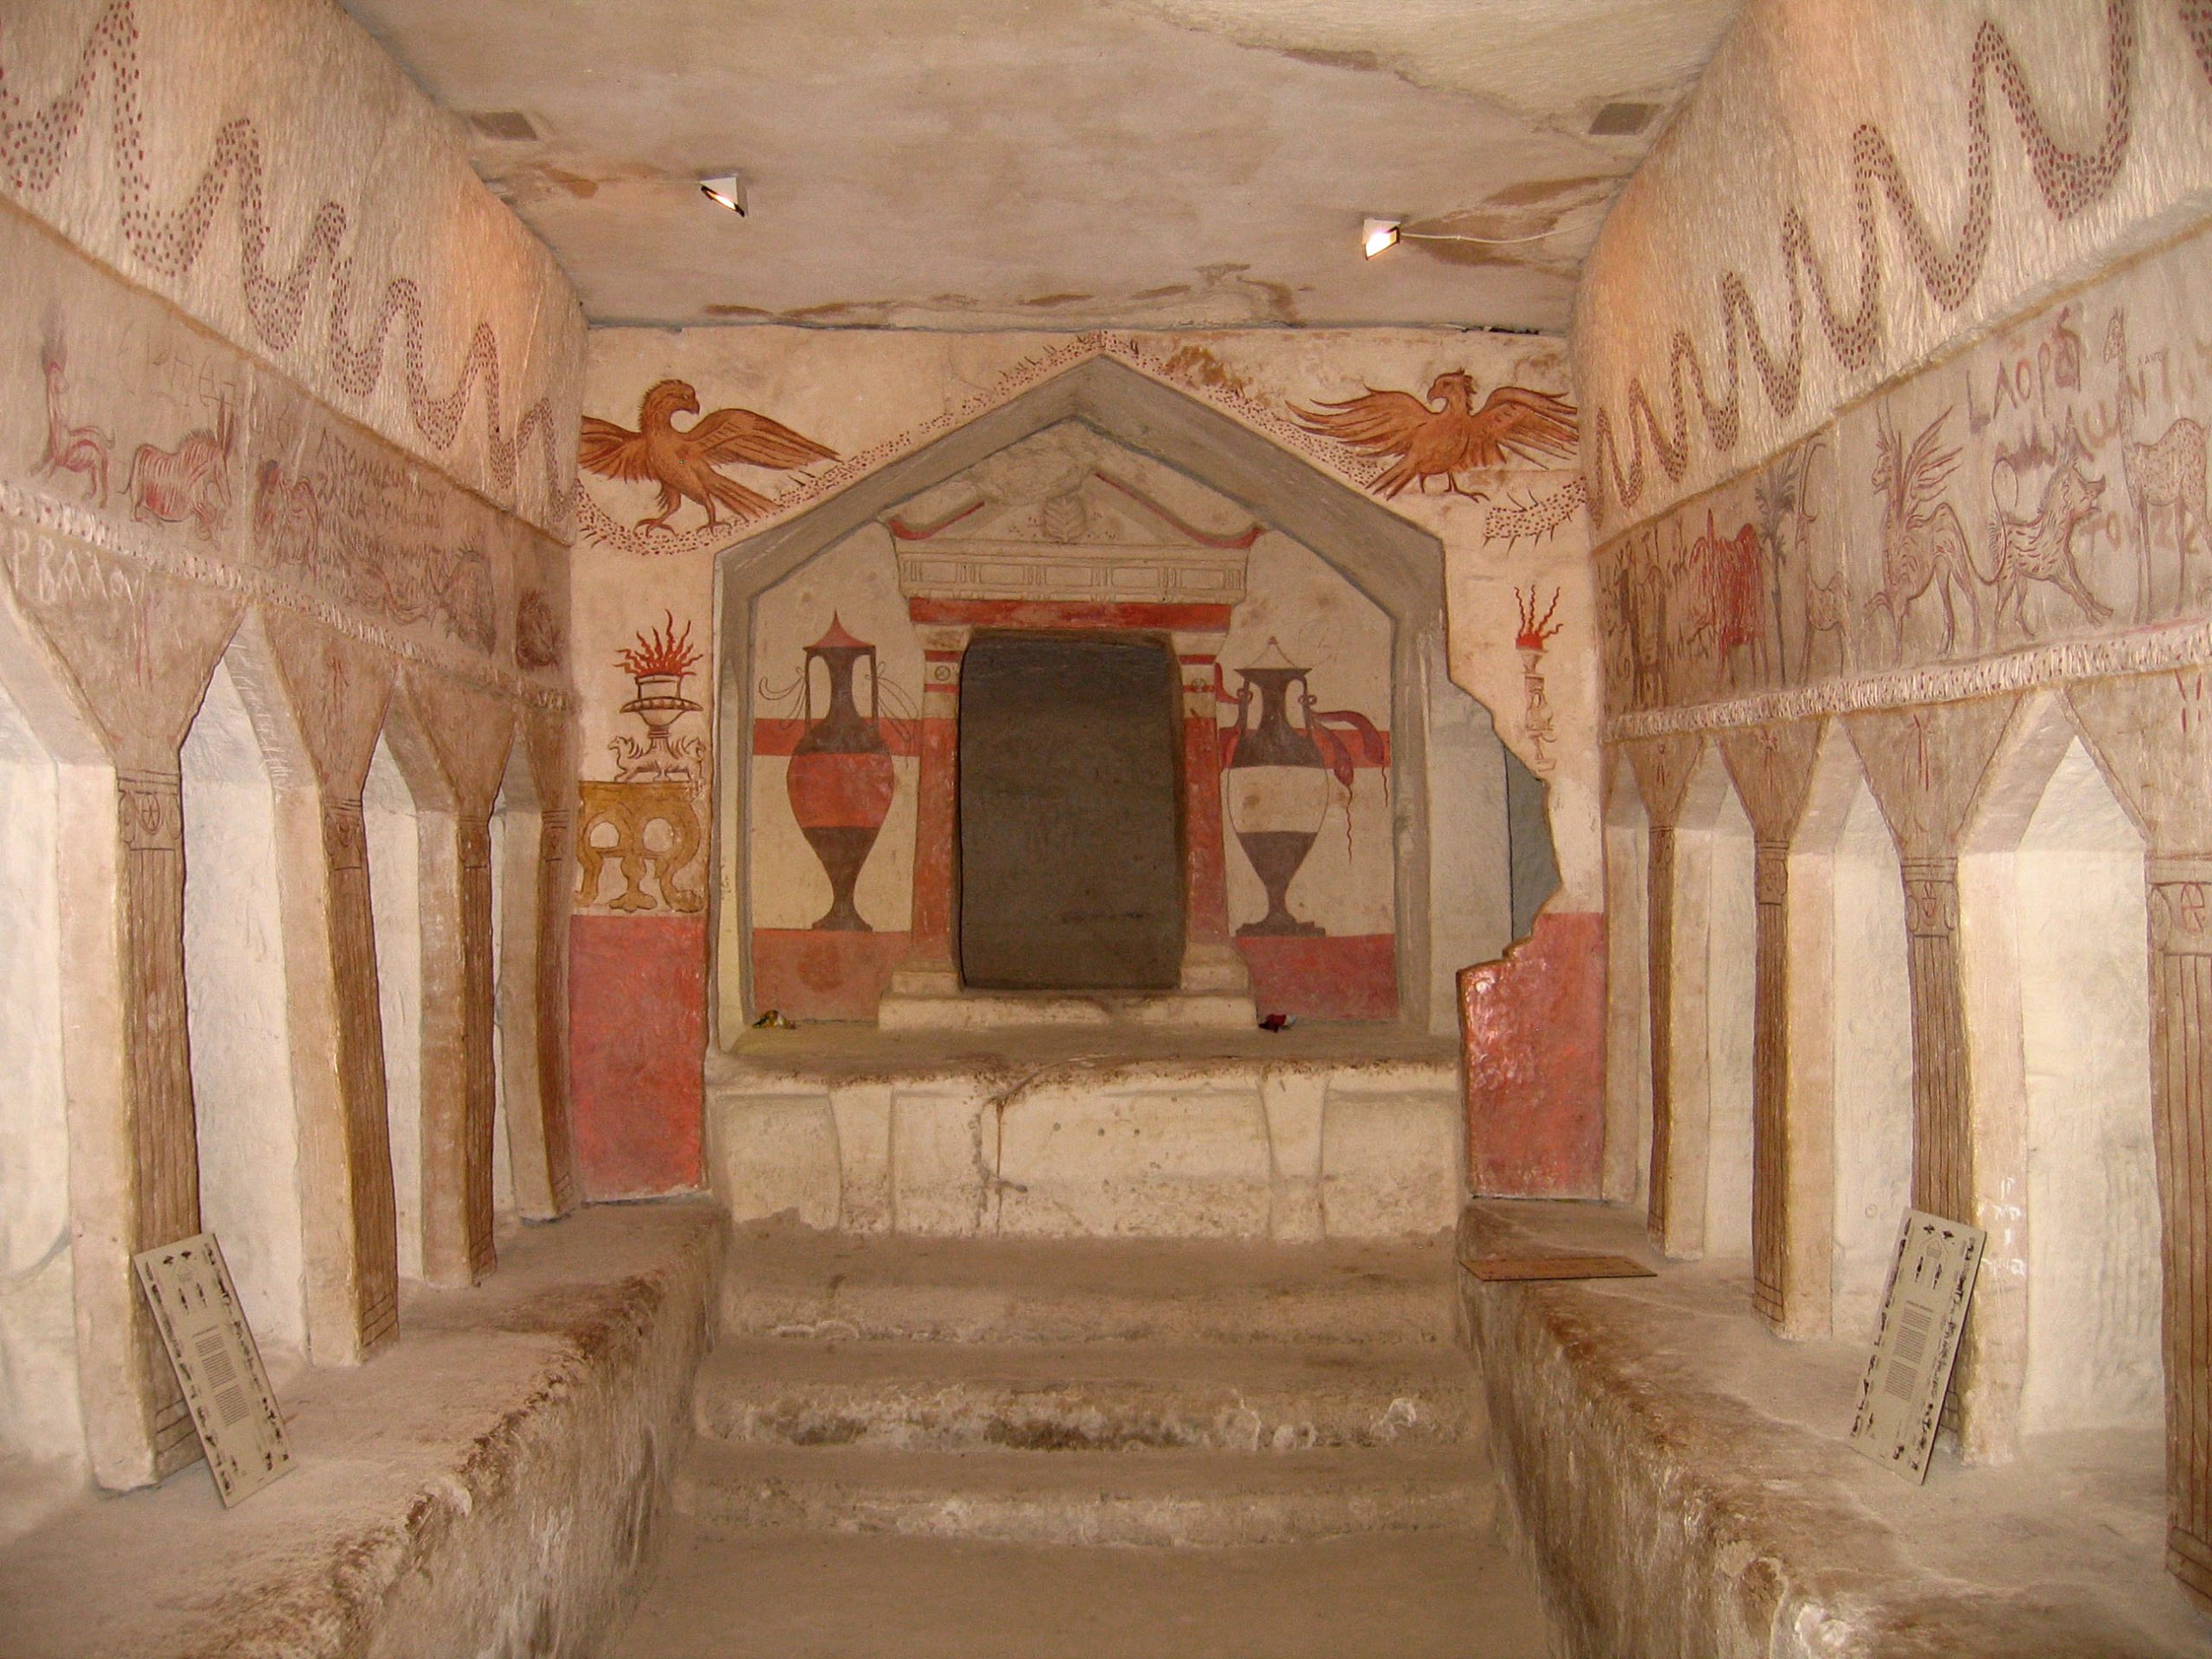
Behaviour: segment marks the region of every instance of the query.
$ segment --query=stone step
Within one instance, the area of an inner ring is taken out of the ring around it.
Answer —
[[[1090,1549],[874,1535],[719,1533],[681,1516],[672,1517],[632,1620],[607,1646],[607,1659],[1541,1659],[1552,1650],[1531,1575],[1491,1530],[1378,1534],[1263,1547],[1203,1550]]]
[[[1336,1449],[1281,1456],[1071,1451],[1051,1456],[1001,1450],[931,1456],[861,1446],[817,1447],[735,1446],[703,1439],[695,1444],[676,1484],[677,1508],[706,1525],[732,1530],[880,1533],[1036,1544],[1241,1547],[1366,1533],[1489,1529],[1496,1521],[1496,1478],[1485,1452],[1471,1446]]]
[[[830,1343],[755,1338],[725,1341],[702,1368],[695,1395],[695,1421],[700,1434],[732,1442],[817,1446],[861,1445],[915,1451],[1204,1449],[1251,1452],[1479,1440],[1484,1426],[1479,1394],[1465,1357],[1453,1348],[1397,1344],[1363,1353],[1337,1344]]]
[[[1449,1243],[1293,1245],[1197,1241],[874,1238],[764,1226],[739,1232],[723,1281],[722,1330],[732,1335],[1063,1344],[1103,1341],[1453,1345],[1458,1340],[1458,1306]]]

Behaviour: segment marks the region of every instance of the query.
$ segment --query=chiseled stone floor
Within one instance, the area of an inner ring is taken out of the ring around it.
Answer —
[[[763,1226],[747,1230],[732,1248],[721,1345],[701,1370],[693,1414],[699,1438],[677,1481],[677,1515],[633,1618],[609,1659],[932,1659],[1236,1656],[1243,1659],[1539,1659],[1548,1629],[1527,1570],[1503,1543],[1481,1394],[1455,1333],[1450,1255],[1443,1247],[840,1238]]]
[[[1660,1269],[1655,1279],[1465,1287],[1474,1359],[1486,1378],[1497,1456],[1510,1469],[1535,1549],[1572,1588],[1556,1603],[1586,1652],[1871,1659],[2101,1659],[2212,1654],[2212,1622],[2197,1614],[2164,1570],[2163,1432],[2106,1429],[2032,1437],[2011,1465],[1963,1467],[1947,1441],[1918,1487],[1856,1453],[1846,1443],[1867,1350],[1857,1340],[1783,1341],[1751,1313],[1747,1261],[1664,1263],[1648,1247],[1641,1215],[1618,1205],[1478,1201],[1463,1224],[1463,1248],[1478,1255],[1537,1248],[1630,1254]],[[1601,1470],[1610,1486],[1592,1502],[1590,1481]]]
[[[296,1460],[293,1472],[226,1511],[203,1464],[194,1462],[155,1488],[118,1496],[79,1494],[0,1549],[0,1654],[16,1659],[325,1659],[580,1651],[596,1643],[621,1611],[664,1492],[669,1450],[702,1350],[725,1228],[711,1204],[693,1200],[590,1208],[550,1225],[502,1230],[500,1270],[474,1290],[402,1289],[400,1338],[357,1369],[294,1370],[274,1379]]]

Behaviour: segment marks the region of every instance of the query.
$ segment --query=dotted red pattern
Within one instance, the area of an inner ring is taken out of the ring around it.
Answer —
[[[542,397],[524,411],[511,435],[504,428],[499,344],[489,322],[478,322],[454,385],[442,395],[432,392],[424,361],[423,291],[411,277],[390,280],[356,335],[357,283],[346,245],[351,220],[344,205],[326,199],[314,212],[298,252],[287,270],[271,270],[263,143],[251,118],[233,118],[219,130],[211,159],[182,207],[167,212],[152,202],[141,101],[140,35],[133,0],[114,0],[92,28],[69,87],[28,114],[0,65],[0,168],[15,192],[34,195],[52,188],[90,122],[95,92],[105,79],[112,163],[119,186],[121,228],[130,250],[148,269],[168,278],[181,276],[195,264],[226,196],[234,200],[241,249],[241,290],[255,334],[272,353],[290,350],[308,318],[309,300],[320,283],[327,298],[327,360],[332,381],[347,395],[363,399],[375,390],[384,373],[389,337],[399,324],[409,411],[416,430],[435,451],[451,449],[480,383],[486,423],[486,455],[493,486],[502,493],[513,489],[519,455],[535,441],[543,454],[549,506],[566,505],[562,456],[550,401]]]
[[[1641,377],[1630,380],[1623,417],[1601,404],[1592,423],[1592,519],[1601,526],[1607,515],[1607,489],[1624,509],[1636,505],[1648,483],[1647,451],[1672,481],[1685,476],[1693,442],[1691,391],[1714,448],[1727,453],[1741,436],[1743,359],[1747,355],[1772,412],[1785,419],[1796,410],[1802,388],[1808,288],[1821,336],[1842,367],[1860,370],[1872,362],[1879,342],[1886,276],[1880,234],[1880,202],[1888,204],[1911,269],[1938,307],[1954,310],[1970,296],[1982,274],[1992,237],[1994,188],[1989,96],[1993,80],[2005,98],[2045,208],[2063,223],[2108,194],[2129,149],[2133,127],[2138,26],[2133,0],[2106,0],[2106,109],[2102,133],[2088,149],[2069,151],[2050,133],[2012,47],[1999,25],[1986,19],[1977,30],[1967,69],[1966,214],[1948,247],[1926,219],[1885,132],[1869,123],[1853,136],[1851,190],[1860,269],[1856,304],[1841,308],[1816,251],[1807,216],[1794,205],[1783,214],[1779,232],[1786,322],[1773,341],[1761,326],[1748,278],[1732,268],[1720,276],[1720,362],[1714,376],[1688,328],[1673,334],[1664,383],[1673,419],[1662,421]],[[2175,0],[2208,79],[2212,79],[2212,0]]]

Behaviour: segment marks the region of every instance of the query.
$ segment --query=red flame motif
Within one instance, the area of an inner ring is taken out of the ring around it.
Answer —
[[[617,658],[618,665],[635,678],[672,677],[680,682],[689,677],[701,659],[701,652],[690,644],[691,624],[688,620],[680,634],[675,628],[671,612],[664,612],[664,626],[635,635],[635,645],[620,650]]]
[[[1552,600],[1540,620],[1536,613],[1538,587],[1532,583],[1525,594],[1517,588],[1515,591],[1520,615],[1520,628],[1516,639],[1516,648],[1524,651],[1542,652],[1549,641],[1564,626],[1553,621],[1560,597],[1560,589],[1555,588]]]

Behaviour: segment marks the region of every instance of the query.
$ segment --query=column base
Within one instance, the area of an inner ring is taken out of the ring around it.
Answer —
[[[1242,954],[1224,941],[1187,945],[1180,967],[1179,988],[1183,994],[1226,994],[1250,998],[1251,984],[1249,967]]]

